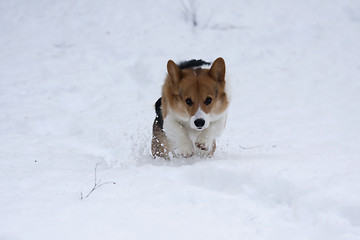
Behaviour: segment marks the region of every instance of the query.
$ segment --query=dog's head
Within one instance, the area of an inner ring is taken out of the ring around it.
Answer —
[[[225,90],[225,62],[221,57],[215,60],[210,69],[192,68],[181,69],[171,60],[168,61],[167,66],[168,73],[167,82],[168,100],[172,109],[177,116],[184,121],[189,121],[190,127],[197,130],[203,130],[209,127],[210,122],[215,121],[226,111],[228,104],[228,99]]]

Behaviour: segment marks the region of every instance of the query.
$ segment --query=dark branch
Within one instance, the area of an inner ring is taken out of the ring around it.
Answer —
[[[88,198],[93,191],[102,186],[108,184],[116,184],[116,182],[114,182],[108,181],[110,182],[101,183],[101,179],[97,180],[97,167],[102,163],[97,163],[95,167],[94,174],[94,186],[91,190],[86,196],[85,198]],[[81,191],[81,199],[85,199],[83,197],[83,193]]]

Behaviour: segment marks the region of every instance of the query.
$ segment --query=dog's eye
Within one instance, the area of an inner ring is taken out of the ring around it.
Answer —
[[[185,101],[187,105],[192,106],[193,105],[193,101],[189,98],[188,97]]]
[[[208,96],[204,102],[205,105],[209,105],[212,101],[212,98],[209,97]]]

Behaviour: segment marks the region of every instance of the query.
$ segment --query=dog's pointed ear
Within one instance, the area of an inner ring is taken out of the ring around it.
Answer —
[[[179,82],[181,77],[181,71],[179,67],[171,60],[169,60],[167,64],[167,70],[169,75],[175,84]]]
[[[223,58],[220,57],[215,60],[210,69],[210,76],[214,78],[217,81],[221,82],[225,82],[225,62]]]

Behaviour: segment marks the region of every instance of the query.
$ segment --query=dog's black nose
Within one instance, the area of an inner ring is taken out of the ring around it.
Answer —
[[[205,124],[205,120],[201,118],[200,119],[196,119],[194,122],[195,126],[199,128],[203,127]]]

